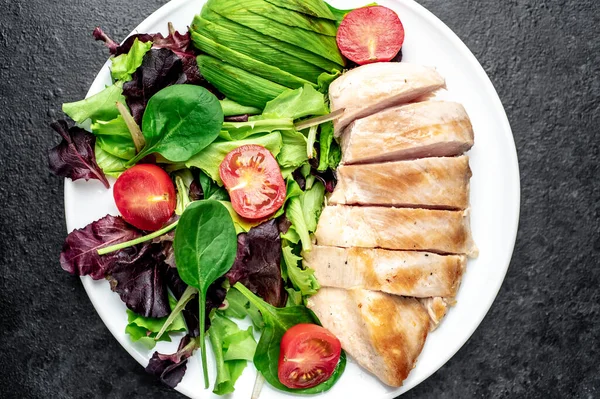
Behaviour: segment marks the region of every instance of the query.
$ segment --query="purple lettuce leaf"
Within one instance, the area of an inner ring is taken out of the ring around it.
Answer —
[[[224,302],[227,291],[222,286],[224,278],[216,280],[208,289],[206,299],[206,321],[205,319],[206,331],[210,326],[210,313],[212,309],[216,309]],[[182,312],[188,328],[188,333],[193,337],[199,336],[199,304],[198,300],[190,300]],[[179,300],[188,286],[181,279],[176,269],[170,267],[166,274],[167,284],[169,288],[172,292],[175,298]]]
[[[62,268],[69,273],[80,276],[89,275],[96,280],[103,278],[114,269],[115,264],[124,258],[124,253],[120,251],[101,256],[96,252],[100,248],[141,237],[141,231],[128,224],[120,217],[108,215],[103,218],[88,225],[81,229],[76,229],[67,236],[60,255],[60,263]]]
[[[181,340],[177,352],[170,355],[165,355],[155,351],[148,364],[145,370],[150,374],[160,379],[163,383],[172,388],[176,387],[182,379],[185,374],[187,366],[186,364],[188,359],[198,347],[198,340],[186,335]]]
[[[167,316],[170,312],[165,274],[168,267],[165,263],[168,247],[162,243],[154,243],[148,242],[116,251],[105,255],[98,255],[97,250],[104,247],[131,240],[142,236],[143,232],[128,224],[121,217],[107,216],[88,225],[82,229],[73,230],[67,237],[60,256],[60,261],[62,268],[72,274],[81,276],[88,275],[96,280],[104,278],[108,278],[111,284],[111,288],[118,293],[129,309],[145,317],[153,317],[157,318]]]
[[[134,312],[144,317],[159,318],[168,316],[171,311],[168,299],[168,293],[165,276],[168,267],[164,262],[163,245],[146,243],[118,251],[118,255],[114,266],[107,276],[113,291],[117,292],[128,308]]]
[[[249,118],[249,114],[242,114],[244,115],[226,116],[224,119],[225,122],[248,122]]]
[[[142,64],[133,75],[131,81],[127,82],[123,85],[123,94],[135,120],[140,125],[148,100],[156,93],[166,87],[176,84],[182,84],[187,82],[187,78],[183,70],[183,64],[181,60],[174,52],[164,49],[152,49],[144,55]]]
[[[111,55],[118,56],[129,52],[136,38],[141,42],[146,42],[153,41],[153,48],[167,48],[177,53],[195,55],[195,49],[192,44],[189,32],[182,34],[176,31],[169,22],[169,35],[165,38],[161,33],[149,34],[136,34],[129,37],[121,44],[119,44],[113,40],[99,27],[95,28],[93,32],[93,37],[99,41],[103,41],[108,48]]]
[[[56,176],[67,177],[73,180],[83,179],[87,180],[96,179],[102,182],[108,189],[110,186],[104,174],[96,162],[94,147],[95,147],[95,136],[92,134],[78,127],[69,127],[68,123],[64,120],[59,120],[50,125],[63,139],[58,145],[50,150],[48,156],[49,168]]]
[[[254,293],[262,298],[267,302],[274,306],[280,307],[285,305],[286,294],[280,268],[281,256],[281,241],[277,221],[271,220],[251,229],[248,233],[238,235],[238,249],[237,256],[231,269],[226,275],[232,286],[239,281]]]

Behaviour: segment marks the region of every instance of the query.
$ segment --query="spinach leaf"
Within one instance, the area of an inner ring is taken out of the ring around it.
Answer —
[[[107,121],[115,118],[120,114],[116,107],[116,102],[125,103],[125,98],[122,93],[122,82],[118,82],[113,85],[107,87],[102,91],[92,96],[81,101],[63,104],[62,108],[63,112],[80,125],[90,118],[92,121],[103,120]]]
[[[127,54],[122,54],[111,59],[111,74],[114,80],[118,80],[127,81],[131,80],[133,74],[142,63],[144,55],[149,51],[152,46],[152,42],[143,42],[136,38]]]
[[[161,90],[150,99],[142,119],[142,131],[147,144],[144,148],[129,164],[133,164],[151,153],[159,153],[167,159],[174,162],[185,162],[213,142],[220,132],[224,117],[222,109],[217,98],[205,88],[191,85],[173,85]]]
[[[254,356],[254,363],[257,369],[273,387],[288,392],[303,394],[313,394],[326,391],[336,383],[345,369],[346,357],[343,351],[336,369],[330,379],[315,387],[306,389],[289,389],[278,380],[278,365],[281,339],[287,330],[297,324],[306,323],[319,324],[318,320],[312,311],[303,306],[295,306],[279,308],[270,305],[255,295],[241,284],[237,283],[234,287],[242,293],[261,313],[265,325]]]
[[[206,360],[205,331],[206,294],[209,286],[231,268],[235,259],[237,251],[237,235],[231,218],[226,208],[217,201],[211,200],[195,201],[188,206],[180,218],[173,245],[178,272],[182,280],[199,291],[199,299],[200,341],[205,387],[208,387],[208,372]]]
[[[230,199],[229,195],[226,189],[216,184],[214,180],[210,178],[207,174],[200,170],[199,175],[200,186],[201,186],[204,198],[205,199],[212,199],[222,201],[229,201]]]
[[[236,324],[217,312],[213,316],[211,322],[212,323],[208,333],[212,348],[216,359],[217,373],[216,380],[213,392],[218,395],[222,395],[233,392],[235,383],[246,366],[247,361],[251,361],[255,353],[256,345],[252,332],[252,326],[245,330],[240,330]]]

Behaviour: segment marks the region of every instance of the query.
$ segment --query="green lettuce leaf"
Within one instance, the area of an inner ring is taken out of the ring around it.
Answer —
[[[333,122],[328,122],[320,125],[320,135],[319,139],[320,155],[319,164],[317,168],[318,171],[324,171],[329,168],[336,169],[341,159],[341,149],[338,143],[334,139],[334,131]]]
[[[133,73],[141,66],[144,55],[152,48],[152,42],[141,42],[136,38],[131,48],[128,53],[119,55],[119,56],[112,58],[111,73],[114,80],[127,81],[131,80]]]
[[[213,392],[219,395],[223,395],[233,392],[235,383],[245,368],[248,360],[252,360],[256,349],[256,342],[254,339],[251,326],[246,330],[240,330],[236,324],[218,312],[215,312],[211,320],[211,326],[208,332],[210,341],[215,357],[217,368],[217,375]]]
[[[226,300],[229,306],[224,310],[218,310],[221,312],[227,317],[232,318],[243,319],[248,315],[256,329],[261,330],[263,327],[263,320],[257,308],[252,305],[248,299],[235,288],[230,288],[227,293]]]
[[[244,114],[253,115],[259,114],[263,111],[257,108],[244,106],[232,100],[226,98],[220,101],[223,111],[225,117],[229,116],[246,115]]]
[[[292,284],[295,290],[299,291],[302,296],[308,296],[316,294],[320,286],[314,274],[314,270],[310,268],[303,269],[299,264],[302,259],[302,257],[295,255],[291,246],[284,243],[282,247],[282,269],[285,268],[287,278]]]
[[[326,115],[329,111],[325,101],[325,96],[316,90],[313,86],[306,85],[298,89],[285,91],[273,100],[267,103],[262,115],[259,117],[262,119],[277,118],[286,118],[297,119],[308,116]]]
[[[307,139],[303,134],[294,130],[289,131],[280,131],[283,144],[280,152],[277,157],[277,161],[282,168],[287,168],[291,167],[295,168],[305,163],[308,159],[306,147],[307,147]]]
[[[122,93],[122,82],[116,82],[115,84],[107,87],[102,91],[92,96],[81,101],[63,104],[62,111],[77,123],[81,124],[90,118],[93,122],[100,120],[109,121],[119,116],[119,112],[116,107],[116,102],[127,103]]]
[[[232,141],[223,141],[219,139],[212,143],[199,153],[188,160],[185,164],[188,167],[196,167],[204,171],[206,174],[220,185],[224,185],[219,174],[219,166],[227,154],[231,151],[243,145],[254,144],[260,145],[266,148],[276,157],[280,153],[283,144],[282,139],[282,135],[278,132],[266,134],[253,136],[244,140]]]
[[[274,131],[293,130],[294,128],[293,120],[289,118],[281,118],[278,119],[251,120],[247,122],[224,122],[222,129],[223,129],[220,133],[220,137],[226,140],[232,141],[245,139],[250,136],[261,133],[270,133]]]
[[[133,342],[139,342],[151,350],[156,344],[155,338],[157,334],[162,328],[168,317],[160,318],[149,318],[141,316],[127,309],[128,320],[128,324],[125,331]],[[171,332],[179,332],[186,331],[186,325],[182,315],[180,313],[166,331],[168,332],[162,335],[158,341],[172,341],[168,333]],[[172,311],[178,302],[173,297],[169,296],[169,304]]]
[[[323,208],[324,202],[325,187],[322,183],[317,181],[311,188],[299,196],[290,199],[286,212],[286,216],[291,223],[293,229],[297,234],[302,244],[303,251],[311,251],[312,245],[310,234],[316,230],[318,220]]]
[[[102,149],[97,141],[95,147],[95,152],[96,162],[100,168],[101,168],[105,175],[117,178],[127,169],[127,161],[110,154]]]

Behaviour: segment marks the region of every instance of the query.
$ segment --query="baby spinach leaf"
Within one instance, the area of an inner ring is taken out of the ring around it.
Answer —
[[[206,360],[205,331],[206,294],[210,285],[230,269],[236,257],[237,249],[237,236],[231,216],[225,207],[217,201],[211,200],[195,201],[188,206],[180,218],[173,245],[179,274],[182,280],[199,291],[200,312],[200,341],[205,387],[208,387],[208,372]]]
[[[133,164],[151,153],[159,153],[167,159],[174,162],[185,162],[213,142],[219,134],[223,123],[223,111],[217,98],[205,88],[191,85],[173,85],[161,90],[150,99],[147,106],[142,119],[142,130],[146,143],[145,148],[129,163]]]
[[[343,352],[336,368],[330,379],[312,388],[304,389],[289,389],[278,380],[278,365],[281,339],[287,330],[297,324],[306,323],[319,324],[318,320],[312,311],[303,306],[295,306],[279,308],[270,305],[255,295],[248,289],[238,282],[234,287],[238,290],[261,312],[265,326],[255,352],[254,363],[257,369],[273,387],[288,392],[303,394],[313,394],[326,391],[336,383],[345,369],[346,361],[345,353]]]

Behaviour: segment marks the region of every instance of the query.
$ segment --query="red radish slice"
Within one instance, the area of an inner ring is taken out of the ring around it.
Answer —
[[[383,6],[372,6],[354,10],[347,14],[343,20],[337,32],[337,43],[342,55],[360,65],[377,62],[387,62],[393,59],[399,52],[403,44],[405,35],[403,26],[397,14],[392,10]]]

